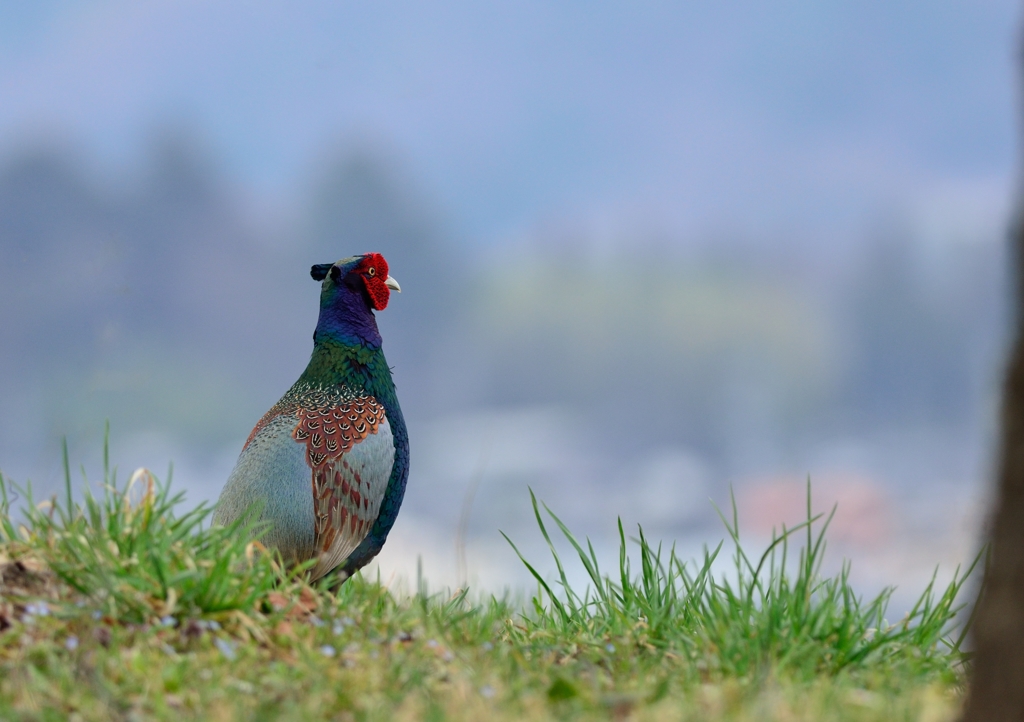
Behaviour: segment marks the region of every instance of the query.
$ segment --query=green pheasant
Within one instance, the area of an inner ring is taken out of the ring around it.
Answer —
[[[311,267],[312,278],[322,282],[319,319],[314,334],[314,348],[307,368],[282,398],[262,417],[251,432],[221,494],[215,514],[216,522],[227,524],[250,512],[270,526],[262,543],[279,550],[285,560],[292,564],[316,559],[309,576],[313,581],[337,569],[342,581],[371,560],[380,551],[396,519],[404,495],[409,469],[408,435],[374,315],[388,305],[391,290],[400,291],[399,284],[388,275],[388,264],[380,254],[373,253]]]

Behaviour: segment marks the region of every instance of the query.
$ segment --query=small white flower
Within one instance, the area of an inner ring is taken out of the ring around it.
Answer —
[[[79,641],[77,636],[72,635],[66,638],[64,645],[68,651],[73,651],[79,647]]]
[[[255,686],[250,682],[242,680],[230,680],[228,685],[245,694],[253,694],[255,691]]]
[[[335,647],[329,644],[325,644],[320,647],[320,651],[324,656],[329,657],[333,657],[337,654]]]
[[[233,660],[236,658],[235,645],[229,641],[219,638],[215,638],[215,645],[228,660]]]
[[[25,609],[27,615],[44,617],[49,615],[49,608],[46,602],[40,600],[39,602],[29,603]]]

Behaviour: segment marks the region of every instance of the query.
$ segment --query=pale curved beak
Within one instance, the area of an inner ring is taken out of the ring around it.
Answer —
[[[396,292],[400,293],[401,289],[399,284],[396,279],[395,279],[389,275],[385,281],[385,285],[390,289]]]

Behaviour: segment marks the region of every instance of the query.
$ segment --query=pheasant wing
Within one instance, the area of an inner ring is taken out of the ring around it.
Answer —
[[[301,408],[297,412],[297,423],[293,432],[294,439],[306,446],[306,460],[311,469],[315,527],[315,547],[318,560],[311,572],[311,579],[315,580],[325,575],[342,563],[368,534],[379,513],[381,502],[394,464],[394,441],[383,406],[372,396],[360,396],[322,406]]]

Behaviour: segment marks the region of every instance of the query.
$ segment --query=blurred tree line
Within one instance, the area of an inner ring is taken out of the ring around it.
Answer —
[[[655,444],[684,444],[721,463],[835,436],[884,433],[887,428],[926,427],[961,433],[985,425],[1003,333],[1002,247],[985,239],[948,244],[936,252],[893,222],[846,256],[825,242],[797,251],[811,258],[791,265],[792,248],[776,255],[768,244],[754,254],[730,252],[726,241],[687,254],[656,243],[624,242],[603,258],[539,232],[531,240],[500,249],[453,236],[452,226],[388,155],[357,145],[326,159],[291,221],[268,229],[253,223],[209,155],[182,133],[159,137],[143,171],[119,182],[102,181],[74,151],[54,144],[10,156],[0,166],[0,363],[1,450],[10,455],[21,444],[94,430],[108,417],[121,429],[162,431],[211,448],[242,438],[255,418],[289,385],[306,361],[316,314],[316,291],[307,273],[309,265],[375,249],[386,256],[404,291],[379,318],[407,414],[414,422],[471,407],[548,404],[569,406],[590,421],[600,441],[634,449]]]

